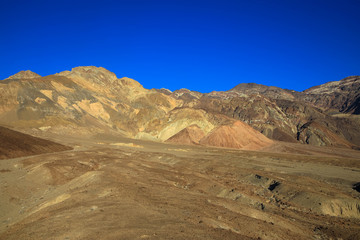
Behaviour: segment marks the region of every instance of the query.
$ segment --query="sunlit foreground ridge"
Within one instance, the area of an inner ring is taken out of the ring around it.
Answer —
[[[118,78],[106,69],[93,67],[80,67],[43,78],[27,70],[0,82],[0,192],[0,239],[360,239],[360,154],[358,150],[360,144],[359,93],[359,77],[350,77],[340,81],[329,83],[300,92],[254,84],[241,84],[226,92],[213,92],[205,94],[184,89],[172,92],[165,89],[144,89],[137,81],[127,78]]]

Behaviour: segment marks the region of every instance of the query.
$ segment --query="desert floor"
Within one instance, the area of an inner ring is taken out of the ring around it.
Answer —
[[[279,143],[262,151],[247,151],[196,146],[183,146],[126,139],[113,136],[98,136],[94,138],[61,138],[55,136],[52,140],[74,147],[74,150],[19,158],[0,160],[0,239],[272,239],[360,239],[360,193],[353,189],[353,184],[360,182],[360,151],[343,149],[311,147],[298,144]]]

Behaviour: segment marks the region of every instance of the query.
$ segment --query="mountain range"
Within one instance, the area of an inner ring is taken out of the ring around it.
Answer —
[[[42,134],[79,135],[88,136],[105,133],[119,134],[126,137],[156,141],[256,150],[281,141],[319,146],[331,146],[360,149],[360,76],[352,76],[338,81],[326,83],[300,92],[252,83],[242,83],[227,91],[216,91],[204,93],[183,89],[172,91],[165,89],[145,89],[138,81],[125,77],[119,78],[113,73],[101,67],[75,67],[70,71],[66,71],[43,77],[30,71],[22,71],[0,82],[0,124],[12,128],[36,135]]]

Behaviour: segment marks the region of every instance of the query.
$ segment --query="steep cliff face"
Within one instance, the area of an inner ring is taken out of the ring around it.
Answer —
[[[301,92],[255,84],[241,84],[230,90],[205,94],[185,89],[177,90],[173,92],[165,89],[145,89],[140,83],[127,77],[119,78],[113,73],[102,67],[78,67],[53,75],[42,77],[29,71],[20,72],[5,80],[0,82],[0,122],[10,126],[60,134],[94,134],[106,131],[114,131],[128,137],[158,141],[166,141],[191,144],[208,144],[214,140],[201,141],[218,128],[217,136],[233,134],[235,136],[227,137],[227,146],[239,147],[244,145],[229,142],[236,142],[239,126],[234,127],[234,121],[239,120],[246,124],[240,126],[250,126],[270,139],[322,146],[339,146],[357,148],[360,144],[360,120],[356,115],[359,110],[359,77],[350,77],[340,81],[329,83]]]

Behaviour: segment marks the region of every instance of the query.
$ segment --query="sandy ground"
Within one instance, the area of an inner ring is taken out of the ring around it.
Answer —
[[[352,189],[353,184],[360,181],[360,151],[309,147],[296,144],[279,144],[262,152],[174,145],[132,140],[103,136],[91,139],[52,139],[74,147],[74,150],[13,159],[0,160],[0,239],[207,239],[360,239],[360,193]]]

